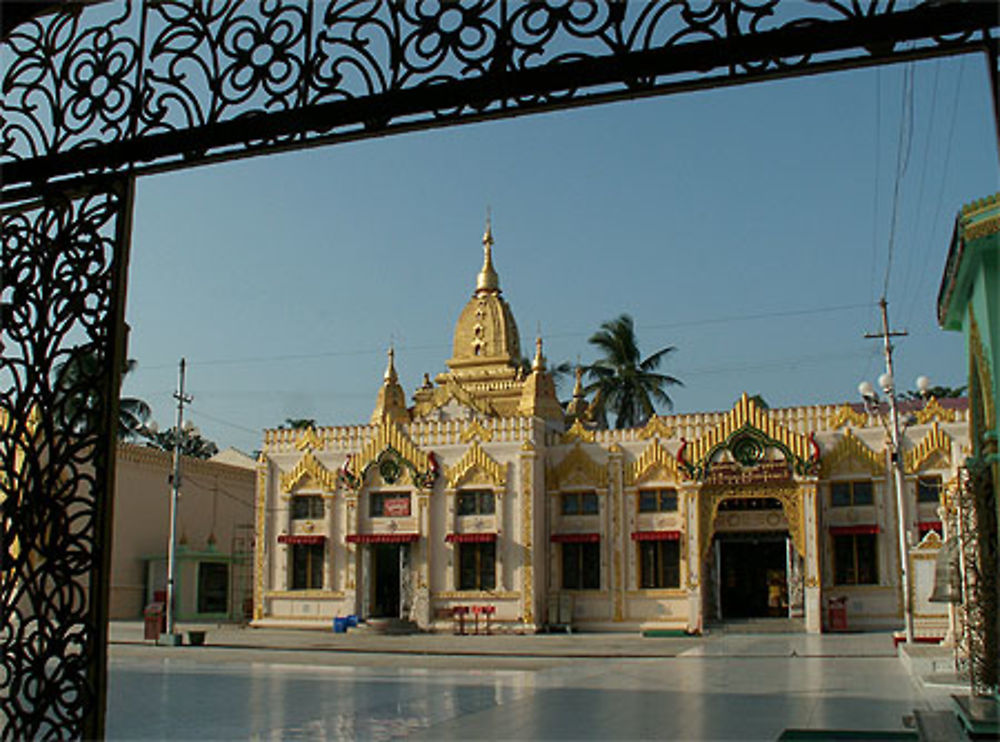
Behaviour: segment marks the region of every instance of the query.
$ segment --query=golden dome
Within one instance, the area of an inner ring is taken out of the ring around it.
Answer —
[[[491,250],[493,243],[491,228],[488,222],[483,239],[484,251],[484,264],[477,277],[476,290],[462,311],[456,324],[453,340],[453,357],[447,363],[453,371],[458,367],[497,365],[515,365],[521,358],[518,330],[510,307],[500,295],[498,276],[492,264]]]

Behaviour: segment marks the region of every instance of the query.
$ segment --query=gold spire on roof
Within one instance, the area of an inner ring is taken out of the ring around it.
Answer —
[[[398,375],[394,366],[394,347],[390,345],[388,352],[388,360],[386,369],[383,377],[385,382],[392,384],[398,383]]]
[[[492,234],[491,221],[490,216],[488,211],[485,231],[483,236],[484,256],[484,261],[483,266],[477,277],[476,292],[499,292],[499,282],[498,275],[492,264],[492,248],[494,241]]]
[[[542,338],[538,335],[536,338],[536,352],[532,364],[532,370],[538,372],[545,371],[545,361],[542,350]]]
[[[575,399],[584,397],[582,382],[583,368],[578,364],[575,371],[575,382],[573,392],[573,398]]]

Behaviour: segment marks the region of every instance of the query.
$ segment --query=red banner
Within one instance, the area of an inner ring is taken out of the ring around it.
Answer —
[[[419,534],[415,533],[390,533],[360,534],[350,534],[346,536],[347,543],[410,543],[419,540]]]
[[[287,534],[280,534],[278,537],[278,543],[283,544],[321,544],[325,542],[326,536],[319,534],[297,534],[293,535]]]
[[[657,541],[666,540],[671,541],[680,540],[681,536],[681,532],[677,530],[661,530],[657,531],[633,531],[631,537],[633,541]]]

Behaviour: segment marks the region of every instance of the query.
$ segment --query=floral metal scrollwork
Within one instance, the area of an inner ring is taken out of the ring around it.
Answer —
[[[106,595],[113,472],[112,447],[117,390],[114,328],[121,322],[129,186],[118,183],[72,197],[57,195],[3,214],[3,281],[0,287],[0,349],[0,545],[0,681],[6,690],[0,697],[0,714],[7,720],[2,739],[61,738],[98,735],[103,714],[101,676],[106,648]]]

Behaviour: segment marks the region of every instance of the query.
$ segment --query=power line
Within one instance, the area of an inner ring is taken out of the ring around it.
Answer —
[[[914,63],[911,62],[904,66],[899,131],[897,146],[897,158],[890,223],[890,227],[882,299],[888,296],[899,212],[900,192],[909,161],[912,142],[913,118],[913,87]]]
[[[770,319],[811,315],[854,310],[875,306],[875,302],[849,304],[803,309],[782,310],[749,314],[734,315],[704,319],[684,320],[667,323],[648,324],[644,323],[637,325],[637,329],[646,330],[669,329]],[[290,361],[311,360],[333,357],[380,355],[386,351],[383,347],[372,349],[354,349],[306,354],[280,354],[268,356],[257,356],[188,361],[188,366],[236,365]],[[396,345],[397,351],[449,351],[450,344],[441,343],[425,345]],[[545,334],[546,338],[582,337],[591,335],[594,330],[572,330]],[[167,368],[166,364],[141,365],[140,370],[156,370]]]

